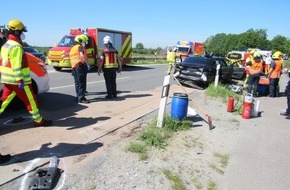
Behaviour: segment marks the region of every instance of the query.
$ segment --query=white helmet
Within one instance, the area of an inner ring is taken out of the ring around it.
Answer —
[[[104,44],[109,44],[107,43],[111,42],[111,38],[109,36],[105,36],[103,40]]]

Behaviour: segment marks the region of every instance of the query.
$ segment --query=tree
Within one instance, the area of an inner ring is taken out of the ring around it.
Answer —
[[[136,44],[135,48],[139,50],[144,49],[144,45],[140,42]]]
[[[286,41],[287,41],[286,37],[279,35],[275,36],[271,41],[271,44],[272,50],[277,51],[286,52]]]

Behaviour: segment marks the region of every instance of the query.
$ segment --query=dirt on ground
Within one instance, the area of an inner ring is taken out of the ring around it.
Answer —
[[[224,172],[226,167],[222,160],[230,157],[229,153],[236,134],[240,126],[239,121],[241,118],[239,114],[226,112],[226,103],[216,99],[205,99],[203,94],[195,98],[205,110],[209,110],[215,129],[211,130],[206,122],[208,119],[202,114],[189,118],[193,121],[191,130],[176,132],[169,142],[165,149],[150,148],[148,152],[148,159],[142,161],[138,154],[127,151],[128,146],[133,142],[137,140],[141,131],[148,125],[154,115],[147,116],[126,126],[99,140],[100,143],[106,143],[104,146],[93,153],[75,157],[74,162],[74,171],[67,173],[66,181],[61,189],[89,189],[117,190],[132,189],[145,190],[150,189],[163,190],[174,189],[206,189],[209,187],[217,187],[217,183]],[[177,184],[166,177],[165,172],[167,171],[180,180],[181,188]]]

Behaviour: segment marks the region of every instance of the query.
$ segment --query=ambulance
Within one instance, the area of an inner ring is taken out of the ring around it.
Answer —
[[[106,35],[110,37],[113,45],[122,59],[122,63],[126,64],[131,62],[132,54],[132,33],[130,32],[121,31],[108,29],[98,28],[87,28],[85,29],[75,28],[70,29],[70,33],[64,36],[57,45],[49,50],[47,58],[47,64],[52,65],[55,70],[59,71],[63,68],[71,68],[71,65],[69,57],[69,53],[74,44],[74,40],[75,36],[82,34],[86,34],[88,36],[89,40],[86,46],[86,50],[88,55],[89,63],[92,67],[97,65],[98,58],[103,49],[103,39]]]
[[[49,77],[48,75],[46,66],[44,62],[40,59],[36,57],[29,53],[25,52],[25,56],[26,55],[28,60],[29,66],[31,73],[32,83],[32,87],[35,94],[40,94],[48,91],[50,87],[49,84]],[[5,26],[0,26],[0,46],[2,46],[6,41],[6,35],[7,29],[6,31]],[[0,83],[0,96],[2,96],[2,93],[4,85]],[[0,65],[2,64],[2,60],[0,55]],[[1,74],[0,72],[0,76],[1,78]]]

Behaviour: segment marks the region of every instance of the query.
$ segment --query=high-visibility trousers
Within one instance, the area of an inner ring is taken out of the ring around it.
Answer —
[[[36,97],[32,89],[32,85],[31,84],[27,85],[25,85],[23,89],[19,88],[18,85],[14,85],[6,84],[4,86],[2,97],[2,105],[0,110],[0,114],[3,113],[6,108],[14,98],[16,96],[25,104],[27,109],[32,116],[34,121],[38,123],[39,123],[42,121],[42,117],[39,112],[38,105],[38,101],[37,103]]]

